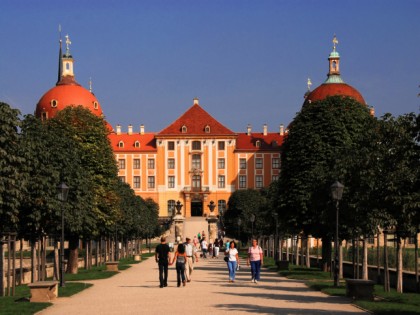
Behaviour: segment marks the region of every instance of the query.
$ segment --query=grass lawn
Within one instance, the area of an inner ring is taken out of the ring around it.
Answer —
[[[51,303],[29,303],[30,291],[27,285],[16,286],[15,296],[11,297],[0,297],[0,315],[26,315],[33,314],[53,304]],[[67,297],[75,294],[87,288],[92,286],[92,284],[77,282],[78,281],[95,280],[108,278],[118,273],[118,272],[105,271],[105,266],[100,266],[96,267],[92,267],[90,270],[80,269],[78,270],[78,274],[65,274],[66,286],[63,288],[59,287],[58,297]],[[130,265],[140,263],[132,258],[127,258],[125,259],[121,259],[118,266],[119,270],[124,270],[130,267]],[[142,253],[142,261],[154,255],[153,253]]]
[[[356,300],[353,303],[371,312],[376,315],[420,315],[420,294],[410,293],[398,294],[393,288],[390,293],[383,292],[383,287],[379,285],[375,285],[375,289],[374,293],[377,298],[373,301]],[[346,292],[345,285],[345,281],[340,281],[340,287],[336,289],[333,285],[333,280],[331,274],[328,272],[323,272],[316,268],[308,268],[294,265],[290,265],[289,270],[279,271],[280,275],[293,279],[305,280],[306,285],[315,290],[318,290],[330,295],[341,296],[345,296]],[[274,260],[271,258],[264,258],[264,266],[270,269],[274,269],[276,268]]]

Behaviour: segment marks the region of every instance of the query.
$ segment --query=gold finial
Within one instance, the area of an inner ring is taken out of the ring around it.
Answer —
[[[69,37],[68,33],[65,37],[66,39],[66,50],[68,54],[70,50],[69,51],[69,47],[71,43],[71,42],[69,38]]]
[[[312,84],[311,80],[309,77],[307,80],[307,85],[308,91],[310,91]]]
[[[337,38],[335,34],[334,33],[333,41],[332,39],[333,45],[333,51],[336,51],[336,45],[339,43]]]

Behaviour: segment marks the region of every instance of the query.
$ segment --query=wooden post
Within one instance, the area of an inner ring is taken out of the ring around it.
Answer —
[[[4,240],[2,239],[0,239],[0,296],[5,296],[4,279]]]

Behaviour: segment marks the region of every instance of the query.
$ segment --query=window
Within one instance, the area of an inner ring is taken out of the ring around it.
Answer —
[[[118,176],[119,180],[124,183],[125,183],[125,176]]]
[[[182,134],[183,133],[187,133],[187,128],[184,124],[181,129]]]
[[[175,188],[175,176],[168,176],[168,188]]]
[[[148,176],[148,188],[155,188],[155,177],[153,176]]]
[[[175,169],[175,159],[173,158],[169,158],[168,161],[168,169]]]
[[[153,159],[148,159],[148,169],[154,169],[155,167],[155,160]]]
[[[246,169],[247,167],[246,160],[245,158],[241,158],[239,159],[240,169]]]
[[[201,142],[199,141],[193,141],[192,144],[192,150],[201,150]]]
[[[367,244],[374,244],[375,242],[375,237],[373,236],[369,236],[367,239]]]
[[[226,209],[226,200],[219,200],[218,203],[218,210],[219,214],[225,213]]]
[[[118,168],[121,169],[125,169],[126,165],[125,167],[126,163],[125,165],[125,159],[119,159],[118,162]]]
[[[43,121],[47,120],[48,116],[46,112],[42,112],[42,119]]]
[[[140,142],[138,141],[137,140],[134,144],[135,148],[140,148]]]
[[[142,187],[140,185],[141,181],[140,180],[140,176],[134,176],[133,179],[133,186],[134,188],[138,188]]]
[[[224,169],[225,167],[225,159],[223,158],[219,158],[218,161],[218,169]]]
[[[99,109],[98,108],[98,102],[94,101],[93,104],[95,110]]]
[[[199,175],[193,175],[192,178],[192,190],[195,191],[200,191],[201,189],[201,176]]]
[[[175,147],[175,145],[174,141],[169,141],[168,144],[168,150],[169,150],[173,151]]]
[[[240,175],[239,178],[239,188],[246,188],[246,176],[244,175]]]
[[[272,181],[277,181],[279,179],[279,175],[272,175]]]
[[[263,186],[263,176],[261,175],[256,175],[255,180],[256,180],[255,184],[256,188],[262,188]]]
[[[50,103],[52,108],[53,106],[54,108],[57,107],[58,103],[58,101],[54,99],[53,100],[52,99]]]
[[[168,216],[174,216],[175,214],[175,200],[168,200],[167,207],[168,205]]]
[[[218,178],[218,188],[225,188],[225,176],[223,175],[219,175]]]
[[[225,142],[223,141],[218,141],[218,150],[225,150]]]
[[[262,169],[263,167],[263,159],[261,158],[256,158],[255,161],[255,168],[258,169]]]
[[[201,169],[201,158],[200,154],[193,154],[192,157],[192,168],[195,169]]]
[[[119,141],[118,146],[118,147],[123,148],[124,146],[124,142],[123,141]]]
[[[272,161],[272,168],[275,169],[279,169],[280,167],[280,159],[278,158],[273,158]]]
[[[139,169],[141,168],[140,159],[133,159],[133,168],[135,169]]]
[[[208,124],[205,128],[205,133],[210,133],[210,127]]]
[[[261,147],[261,141],[259,140],[257,140],[255,144],[257,148],[258,146],[258,148]]]

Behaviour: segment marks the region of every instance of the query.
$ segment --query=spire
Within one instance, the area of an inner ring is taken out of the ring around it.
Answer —
[[[329,61],[329,69],[328,78],[325,83],[344,83],[340,76],[340,56],[336,49],[338,44],[338,40],[335,34],[332,40],[333,46],[333,50],[330,54],[328,59]]]
[[[89,90],[93,95],[92,90],[92,79],[90,76],[89,83]]]
[[[58,73],[58,79],[56,84],[58,84],[60,82],[62,74],[62,45],[61,30],[61,26],[59,23],[59,56]]]
[[[312,83],[310,78],[308,76],[307,83],[307,89],[309,93],[311,90]]]

